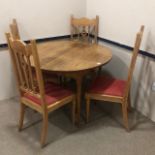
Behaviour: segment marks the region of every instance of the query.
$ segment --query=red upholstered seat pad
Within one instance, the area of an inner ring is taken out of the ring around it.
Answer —
[[[45,100],[48,105],[49,105],[68,96],[72,95],[72,92],[69,90],[65,89],[58,85],[54,83],[49,83],[45,85]],[[30,100],[36,103],[37,104],[41,105],[41,101],[40,99],[36,97],[31,95],[32,94],[25,93],[24,96],[25,97]]]
[[[104,76],[100,76],[95,79],[90,87],[90,90],[89,88],[88,93],[101,94],[108,95],[117,96],[121,96],[121,98],[124,94],[125,90],[126,81],[112,78],[113,77]]]

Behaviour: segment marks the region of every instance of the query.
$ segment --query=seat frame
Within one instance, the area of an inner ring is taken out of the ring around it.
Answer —
[[[128,108],[130,105],[130,89],[133,73],[136,62],[136,61],[138,54],[141,42],[144,29],[144,26],[141,26],[140,30],[141,31],[137,33],[132,57],[129,69],[128,74],[127,80],[125,88],[125,92],[123,96],[117,96],[102,94],[89,93],[89,89],[85,96],[86,100],[86,119],[87,123],[89,121],[90,113],[90,100],[95,100],[106,101],[114,103],[120,103],[122,107],[123,120],[125,128],[128,130],[129,130],[128,115]]]

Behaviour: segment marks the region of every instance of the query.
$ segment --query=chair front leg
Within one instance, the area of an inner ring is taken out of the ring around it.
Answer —
[[[126,101],[122,103],[122,107],[123,119],[124,125],[127,131],[129,131],[128,117],[127,103],[127,101]]]
[[[127,108],[130,113],[132,110],[131,105],[131,101],[130,90],[129,93],[128,97]]]
[[[46,112],[44,112],[43,117],[43,123],[41,135],[41,146],[43,147],[45,145],[47,133],[48,125],[48,113]]]
[[[25,111],[26,106],[21,102],[20,105],[20,115],[19,122],[19,126],[18,130],[21,131],[23,126],[24,117]]]

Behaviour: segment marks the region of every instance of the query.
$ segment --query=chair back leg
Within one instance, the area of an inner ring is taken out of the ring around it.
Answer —
[[[123,119],[124,125],[127,131],[129,131],[128,117],[127,103],[127,101],[124,102],[126,103],[122,103],[122,107]]]
[[[72,113],[71,111],[72,117],[72,123],[75,124],[75,114],[76,106],[76,102],[75,98],[72,102]]]
[[[88,123],[90,115],[90,98],[88,96],[86,99],[86,122]]]
[[[43,122],[41,134],[41,146],[44,147],[45,145],[47,135],[48,125],[48,113],[46,112],[44,112],[43,117]]]
[[[20,103],[20,115],[19,122],[19,126],[18,130],[21,131],[23,126],[24,117],[26,106],[22,103]]]

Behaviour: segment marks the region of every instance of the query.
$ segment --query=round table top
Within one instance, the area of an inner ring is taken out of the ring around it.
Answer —
[[[37,45],[40,61],[41,68],[45,70],[60,72],[71,72],[87,70],[91,69],[96,68],[105,64],[109,61],[111,60],[112,56],[111,50],[108,48],[101,45],[92,44],[84,43],[77,41],[64,40],[61,40],[57,41],[50,41],[42,43],[38,43]]]

